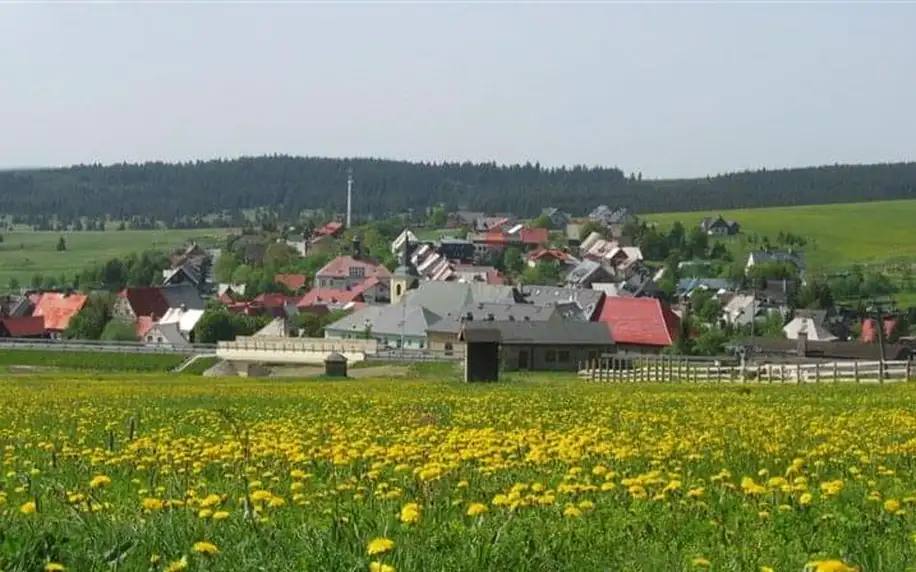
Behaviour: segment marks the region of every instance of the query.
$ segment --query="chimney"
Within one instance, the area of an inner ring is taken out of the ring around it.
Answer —
[[[807,347],[808,337],[807,332],[805,326],[798,332],[796,342],[797,340],[796,352],[798,357],[803,358],[807,356]]]

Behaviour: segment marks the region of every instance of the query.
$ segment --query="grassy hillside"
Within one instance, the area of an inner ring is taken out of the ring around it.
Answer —
[[[3,233],[3,241],[0,245],[0,289],[6,288],[11,278],[16,277],[22,285],[27,285],[34,274],[58,277],[63,274],[69,277],[91,264],[112,258],[146,250],[168,250],[195,240],[203,244],[215,244],[228,233],[227,229],[185,229],[179,230],[134,230],[118,231],[42,232],[26,230]],[[66,239],[66,250],[62,252],[57,251],[57,245],[61,235]]]
[[[916,200],[875,202],[724,211],[668,213],[646,215],[646,220],[667,226],[679,220],[687,227],[698,224],[703,217],[718,215],[740,222],[744,234],[776,235],[781,231],[803,236],[809,241],[805,251],[805,258],[811,270],[825,270],[846,267],[852,264],[879,264],[916,259]],[[745,246],[740,238],[728,239],[738,250]]]

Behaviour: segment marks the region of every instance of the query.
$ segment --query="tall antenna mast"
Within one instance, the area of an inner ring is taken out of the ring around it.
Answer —
[[[347,185],[347,201],[346,222],[346,226],[349,230],[351,228],[352,220],[352,184],[353,186],[352,168],[348,168]]]

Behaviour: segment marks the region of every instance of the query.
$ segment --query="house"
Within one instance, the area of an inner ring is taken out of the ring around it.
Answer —
[[[301,234],[292,234],[287,236],[283,242],[298,253],[302,258],[310,254],[310,238]]]
[[[439,316],[443,316],[453,313],[470,304],[481,302],[517,302],[517,290],[510,286],[494,285],[478,282],[436,281],[421,281],[417,289],[409,291],[399,303],[403,305],[426,308]]]
[[[39,296],[32,316],[42,317],[44,321],[44,326],[50,337],[54,339],[61,339],[71,319],[84,307],[88,300],[88,296],[80,294],[70,293],[47,292]]]
[[[485,233],[492,232],[505,233],[510,231],[514,227],[518,225],[518,219],[511,215],[494,215],[496,216],[483,217],[476,220],[476,231]]]
[[[615,239],[623,237],[624,233],[623,231],[626,225],[636,221],[636,217],[626,208],[619,208],[613,209],[605,205],[600,205],[589,213],[586,219],[596,222],[610,231],[610,236]]]
[[[35,306],[28,296],[7,295],[0,298],[0,317],[20,317],[31,316]]]
[[[45,330],[44,318],[37,316],[13,317],[7,317],[0,318],[0,338],[20,338],[24,339],[33,338],[49,338],[49,333]]]
[[[352,290],[314,287],[310,290],[296,304],[298,310],[302,311],[324,313],[335,310],[352,308],[355,303],[365,303],[362,292]]]
[[[474,244],[470,241],[462,239],[444,238],[439,241],[437,247],[438,253],[448,260],[455,262],[470,262],[474,260],[475,251]]]
[[[180,266],[164,270],[162,276],[163,276],[162,285],[177,285],[188,284],[192,285],[196,288],[200,288],[203,284],[203,278],[201,272],[201,268],[195,265],[191,261]]]
[[[701,278],[694,277],[690,278],[683,278],[678,281],[676,288],[676,295],[680,298],[689,297],[697,289],[710,290],[717,295],[721,295],[731,290],[733,286],[729,280],[717,278]],[[655,279],[661,279],[657,275]]]
[[[530,249],[546,246],[549,241],[549,230],[544,228],[533,228],[525,226],[518,230],[519,241],[526,247]]]
[[[541,215],[547,217],[550,221],[550,229],[559,230],[565,229],[571,218],[569,214],[559,210],[559,209],[552,207],[549,207],[542,209]]]
[[[298,292],[304,289],[308,282],[308,277],[303,274],[276,274],[274,277],[274,282],[282,285],[292,292]]]
[[[430,310],[421,307],[398,304],[385,306],[367,306],[325,327],[325,337],[333,339],[376,339],[381,347],[404,349],[425,349],[427,345],[427,329],[441,318]]]
[[[142,316],[150,317],[154,320],[160,319],[170,308],[169,304],[162,291],[162,287],[152,286],[128,287],[117,293],[112,310],[113,317],[132,321]]]
[[[344,229],[344,222],[332,221],[314,230],[314,234],[317,236],[323,236],[331,238],[336,238],[340,236]]]
[[[654,298],[620,297],[605,297],[598,317],[598,321],[608,324],[619,351],[639,353],[656,353],[673,344],[677,338],[681,319],[661,300]]]
[[[726,220],[720,215],[715,217],[704,217],[700,223],[700,227],[707,235],[714,236],[730,236],[740,233],[740,226],[736,221]]]
[[[145,333],[144,337],[140,339],[148,345],[162,346],[174,348],[180,348],[189,346],[190,342],[180,333],[178,322],[165,323],[157,322],[152,325]]]
[[[448,214],[447,225],[450,228],[455,228],[465,226],[477,229],[478,221],[486,217],[486,213],[466,210],[459,210]]]
[[[491,266],[467,265],[457,264],[452,267],[451,279],[461,282],[480,282],[492,285],[503,285],[505,281],[503,276],[499,270]]]
[[[461,336],[461,341],[483,338],[479,334],[489,330],[496,335],[492,338],[498,340],[500,359],[505,370],[535,371],[540,370],[550,371],[559,370],[576,371],[579,366],[604,354],[615,352],[615,341],[606,324],[592,322],[560,321],[505,321],[467,322]]]
[[[168,308],[182,308],[200,310],[205,309],[205,302],[199,291],[190,284],[184,284],[180,285],[173,285],[161,287],[160,291],[166,302]]]
[[[487,303],[481,302],[469,304],[455,311],[442,316],[439,320],[427,328],[428,344],[429,348],[435,351],[442,351],[447,355],[462,354],[464,350],[463,346],[459,343],[459,335],[464,325],[471,322],[501,322],[508,321],[533,322],[565,319],[564,310],[568,312],[574,305],[570,303],[570,308],[551,306],[536,306],[532,304],[502,302],[498,303]],[[584,321],[580,316],[579,322]]]
[[[413,232],[406,228],[391,242],[391,250],[392,254],[396,254],[401,251],[405,242],[411,243],[415,246],[419,244],[419,240]]]
[[[390,286],[391,273],[385,266],[376,261],[363,257],[358,239],[354,238],[352,251],[351,255],[342,255],[335,258],[317,272],[315,278],[315,285],[322,288],[352,288],[369,278],[377,278],[380,283]]]
[[[754,295],[734,295],[726,304],[723,308],[722,318],[728,324],[735,327],[742,327],[747,326],[753,323],[761,306]]]
[[[873,317],[862,321],[861,326],[860,341],[864,343],[874,343],[878,341],[879,335],[878,329],[876,326],[876,321]],[[884,318],[884,330],[883,335],[885,342],[891,337],[898,325],[898,319],[894,318]]]
[[[803,333],[807,336],[807,340],[821,342],[837,341],[838,337],[834,335],[826,329],[825,325],[826,319],[826,311],[822,310],[797,310],[795,316],[783,329],[786,338],[790,340],[797,340],[799,335]]]
[[[263,312],[274,317],[289,317],[294,316],[297,312],[297,305],[300,300],[299,296],[290,296],[280,293],[263,293],[254,298],[253,302],[260,305],[263,309]]]
[[[763,264],[780,264],[785,263],[793,265],[798,271],[800,275],[805,273],[806,268],[801,256],[792,252],[774,251],[771,252],[763,251],[749,253],[746,264],[746,272],[748,272],[755,266]]]
[[[597,317],[601,303],[604,297],[604,293],[595,290],[536,285],[523,285],[516,288],[513,294],[514,302],[530,304],[537,306],[561,306],[565,304],[574,304],[582,318],[576,315],[576,319],[595,321]],[[568,313],[565,317],[572,317]]]
[[[572,269],[568,273],[566,277],[566,285],[571,288],[591,288],[595,283],[612,281],[614,277],[613,272],[608,269],[601,263],[597,261],[588,259],[583,259]]]
[[[540,263],[544,262],[558,264],[568,269],[574,267],[579,264],[579,260],[574,257],[566,251],[558,249],[541,247],[532,251],[526,255],[526,264],[530,267],[534,268]]]
[[[204,313],[204,309],[189,309],[182,307],[178,308],[170,308],[162,318],[158,322],[160,325],[177,324],[179,332],[186,340],[193,341],[192,337],[192,333],[197,323],[202,317]]]
[[[298,330],[287,318],[277,317],[252,335],[254,337],[293,337],[298,335]]]
[[[225,299],[228,298],[230,303],[235,297],[244,297],[247,285],[243,283],[243,284],[220,283],[218,286],[216,291],[218,299],[225,304],[226,303]]]

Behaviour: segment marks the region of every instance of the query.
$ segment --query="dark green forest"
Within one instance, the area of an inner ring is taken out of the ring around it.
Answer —
[[[580,216],[598,204],[626,207],[637,213],[710,210],[916,198],[916,163],[837,166],[746,172],[689,180],[644,180],[615,168],[545,168],[537,164],[503,166],[492,163],[418,163],[372,159],[343,159],[266,156],[173,164],[161,163],[101,165],[80,165],[67,168],[9,171],[0,172],[0,211],[32,224],[51,213],[69,221],[77,218],[129,220],[135,218],[165,222],[170,226],[199,226],[202,216],[223,213],[218,222],[228,224],[238,220],[243,209],[266,207],[282,213],[294,213],[311,208],[340,213],[345,207],[347,168],[354,169],[354,213],[360,216],[419,211],[442,202],[449,208],[464,206],[474,211],[511,212],[520,216],[536,216],[544,206],[553,206]]]

